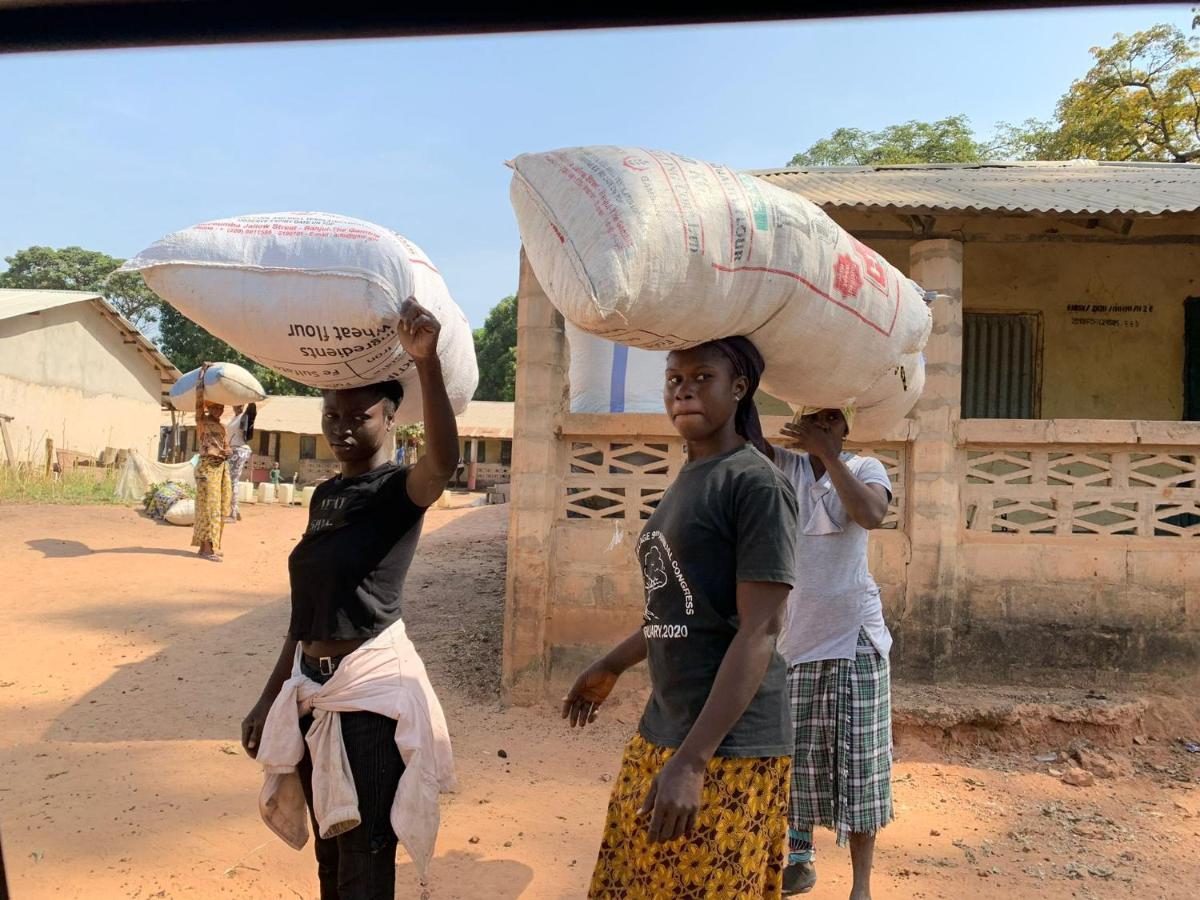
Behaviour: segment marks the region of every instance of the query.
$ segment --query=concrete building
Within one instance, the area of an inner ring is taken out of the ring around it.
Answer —
[[[3,461],[45,465],[48,440],[64,458],[98,457],[107,450],[136,449],[153,459],[166,395],[180,373],[133,325],[121,317],[102,296],[85,292],[0,289],[0,417],[4,417],[8,438]]]
[[[926,350],[928,383],[914,413],[884,441],[860,450],[883,459],[893,479],[895,499],[887,526],[871,540],[871,567],[883,590],[887,619],[897,639],[892,659],[900,675],[996,679],[1039,673],[1194,672],[1200,657],[1200,368],[1200,166],[1078,163],[776,170],[754,174],[817,203],[842,226],[941,298],[934,305],[935,330]],[[522,257],[515,440],[503,681],[510,699],[529,702],[573,676],[582,662],[638,625],[643,599],[632,542],[682,462],[682,445],[663,415],[571,415],[564,406],[568,367],[562,322]],[[787,421],[767,418],[769,436]]]
[[[460,455],[465,464],[463,473],[459,479],[464,485],[473,479],[475,488],[484,488],[508,483],[511,477],[514,407],[513,402],[489,401],[472,401],[457,421],[460,441]]]

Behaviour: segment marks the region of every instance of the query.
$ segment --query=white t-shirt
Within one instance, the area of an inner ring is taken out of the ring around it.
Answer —
[[[244,412],[235,416],[226,427],[228,440],[231,448],[236,449],[247,444],[244,427],[246,414]]]
[[[776,464],[794,487],[798,504],[795,586],[789,596],[784,627],[777,648],[789,666],[820,660],[855,658],[858,630],[862,627],[881,656],[888,656],[892,640],[883,618],[879,588],[869,572],[867,561],[868,531],[851,520],[827,473],[817,482],[808,455],[774,447]],[[876,459],[846,453],[841,457],[853,475],[864,484],[881,484],[890,492],[892,487],[884,466]]]

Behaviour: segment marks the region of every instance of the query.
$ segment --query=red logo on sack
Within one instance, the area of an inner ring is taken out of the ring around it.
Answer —
[[[849,254],[840,254],[834,268],[834,287],[846,298],[855,297],[861,289],[863,282],[861,271]]]
[[[642,172],[647,171],[650,165],[650,161],[643,157],[634,155],[636,156],[628,156],[623,159],[623,165],[632,170],[638,172]]]

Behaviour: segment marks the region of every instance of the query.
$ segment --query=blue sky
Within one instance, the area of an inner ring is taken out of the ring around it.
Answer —
[[[881,127],[894,122],[967,113],[982,136],[998,121],[1049,116],[1059,95],[1090,66],[1089,48],[1162,21],[1190,28],[1188,6],[1128,6],[1077,10],[481,37],[309,43],[0,56],[0,106],[7,124],[0,139],[0,258],[30,244],[85,246],[125,258],[170,231],[212,218],[254,212],[323,209],[392,226],[422,246],[440,268],[472,323],[479,325],[493,303],[516,288],[518,236],[508,199],[507,159],[521,152],[592,143],[635,144],[669,149],[743,168],[778,166],[838,126]]]

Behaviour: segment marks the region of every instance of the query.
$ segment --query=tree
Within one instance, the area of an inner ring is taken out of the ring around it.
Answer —
[[[817,141],[806,151],[796,154],[790,162],[790,166],[862,166],[925,163],[968,163],[983,160],[984,148],[974,138],[967,115],[958,114],[934,122],[910,121],[902,124],[889,126],[879,131],[868,131],[856,128],[838,128],[827,138]]]
[[[489,313],[483,326],[474,331],[474,343],[480,374],[480,380],[476,398],[482,400],[513,401],[515,397],[517,323],[517,297],[510,295],[501,300]]]
[[[0,287],[11,288],[87,291],[103,295],[122,315],[143,332],[158,320],[160,302],[138,273],[115,272],[124,261],[103,253],[75,246],[58,249],[34,245],[5,258],[8,269],[0,275]]]
[[[320,395],[320,390],[293,381],[274,371],[251,360],[185,317],[168,304],[162,304],[160,324],[160,347],[177,368],[186,372],[198,367],[205,362],[230,362],[242,366],[251,372],[271,395]]]
[[[1117,34],[1109,47],[1091,49],[1095,63],[1084,77],[1075,81],[1059,101],[1052,121],[1030,119],[1019,125],[999,123],[997,147],[1008,158],[1045,160],[1087,158],[1103,160],[1192,162],[1200,158],[1200,50],[1175,26],[1160,25],[1128,36]]]
[[[1096,159],[1100,160],[1193,162],[1200,160],[1200,54],[1194,38],[1189,38],[1177,27],[1163,24],[1128,36],[1117,33],[1111,46],[1092,48],[1093,67],[1060,98],[1052,120],[1031,118],[1019,123],[999,122],[990,143],[975,142],[966,116],[956,115],[931,123],[912,121],[873,132],[842,127],[791,160],[793,166],[976,162],[985,159],[1043,160]],[[1200,15],[1196,17],[1192,28],[1200,26]]]

